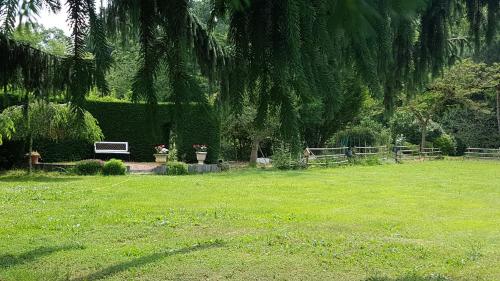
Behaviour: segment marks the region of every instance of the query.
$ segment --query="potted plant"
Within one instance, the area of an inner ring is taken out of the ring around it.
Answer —
[[[203,144],[197,144],[193,145],[194,150],[195,149],[198,162],[199,165],[203,165],[207,155],[208,146]]]
[[[160,163],[166,163],[168,160],[168,153],[169,151],[164,144],[159,145],[155,146],[155,150],[156,152],[154,155],[155,159],[155,162]]]
[[[38,164],[40,159],[41,159],[41,155],[36,151],[32,151],[32,152],[25,155],[31,158],[31,163],[34,164]]]

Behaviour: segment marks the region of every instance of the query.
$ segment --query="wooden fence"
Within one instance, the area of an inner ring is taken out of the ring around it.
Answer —
[[[423,151],[420,152],[421,157],[425,159],[433,159],[442,158],[442,153],[440,149],[438,148],[424,148]]]
[[[393,152],[394,158],[396,162],[409,159],[412,160],[418,159],[420,156],[419,151],[415,149],[413,149],[407,146],[394,146],[393,148]]]
[[[500,149],[482,148],[467,148],[466,152],[465,153],[465,158],[468,159],[477,159],[496,160],[500,160]]]
[[[349,147],[337,147],[335,148],[307,148],[304,152],[305,161],[309,165],[340,165],[348,163],[348,153]],[[352,153],[353,157],[378,157],[386,159],[388,154],[387,146],[371,147],[366,146],[364,147],[356,147],[352,148]]]
[[[442,154],[441,150],[437,148],[424,148],[422,152],[417,149],[406,146],[394,146],[391,151],[385,146],[372,147],[367,146],[363,147],[352,147],[352,156],[357,158],[376,157],[382,159],[386,159],[390,158],[395,160],[397,162],[404,160],[428,159],[429,160],[441,158]],[[305,160],[308,165],[338,165],[348,163],[348,147],[338,147],[334,148],[306,148],[304,155]]]
[[[346,164],[348,161],[346,154],[349,147],[339,147],[337,148],[307,148],[304,152],[304,156],[305,160],[308,165],[337,165]]]
[[[382,146],[374,147],[364,146],[366,147],[354,147],[353,149],[355,156],[362,157],[371,157],[378,156],[382,158],[386,158],[387,156],[388,151],[386,146]]]

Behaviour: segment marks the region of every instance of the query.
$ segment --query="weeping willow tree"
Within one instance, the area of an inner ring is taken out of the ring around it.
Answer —
[[[152,84],[160,73],[167,73],[172,101],[181,106],[193,98],[197,82],[193,77],[193,69],[207,77],[212,85],[218,85],[220,101],[237,111],[241,110],[243,102],[249,96],[258,109],[256,124],[263,124],[268,112],[272,111],[280,116],[282,135],[288,139],[297,139],[298,131],[307,112],[304,105],[315,105],[322,121],[317,123],[316,128],[302,129],[325,132],[333,131],[332,125],[346,113],[345,105],[355,107],[363,89],[368,89],[371,94],[384,100],[386,110],[389,114],[397,101],[397,94],[414,92],[456,59],[458,46],[471,39],[476,50],[490,43],[497,34],[499,6],[498,0],[244,0],[208,0],[212,8],[210,21],[205,25],[189,10],[191,0],[109,0],[102,13],[96,13],[93,0],[66,0],[72,32],[72,54],[64,60],[66,67],[66,83],[69,99],[76,104],[82,104],[90,87],[96,86],[103,92],[108,91],[102,75],[110,65],[109,48],[105,38],[104,26],[116,36],[138,36],[140,44],[140,66],[133,83],[133,99],[155,104],[158,96]],[[215,39],[212,31],[221,19],[229,23],[227,42],[223,48]],[[5,32],[12,24],[11,12],[15,9],[17,0],[0,0],[2,14],[7,15]],[[462,25],[464,18],[470,34],[462,40],[454,35],[457,26]],[[56,0],[33,1],[57,10],[60,2]]]
[[[384,100],[387,114],[391,112],[401,92],[413,93],[457,59],[458,51],[470,39],[478,49],[484,40],[487,45],[497,33],[498,1],[422,0],[414,1],[392,0],[358,1],[338,0],[251,0],[211,0],[212,18],[205,26],[189,11],[190,0],[158,1],[112,0],[107,8],[106,19],[109,29],[122,35],[139,34],[141,48],[141,66],[135,78],[133,89],[134,99],[143,99],[153,104],[158,99],[152,85],[160,68],[167,67],[173,101],[181,103],[189,100],[193,79],[188,66],[195,62],[204,75],[219,86],[221,100],[237,111],[249,96],[258,109],[256,124],[263,124],[268,112],[279,112],[282,134],[288,139],[296,137],[298,129],[307,112],[303,105],[318,105],[322,120],[316,128],[304,128],[304,131],[333,131],[331,124],[345,113],[344,102],[354,97],[360,100],[362,88],[367,87],[371,94]],[[220,47],[210,31],[222,19],[230,24],[226,47]],[[453,33],[457,25],[463,24],[465,18],[470,28],[470,37],[458,37]]]
[[[80,118],[77,120],[85,120],[83,107],[86,95],[92,87],[96,87],[106,94],[108,90],[104,76],[111,63],[111,51],[107,43],[102,17],[98,17],[93,0],[79,1],[66,1],[69,14],[68,20],[72,27],[71,44],[71,55],[60,57],[46,53],[26,44],[19,43],[11,39],[11,33],[16,27],[16,18],[18,18],[18,24],[30,24],[41,9],[47,8],[56,14],[61,8],[60,0],[39,0],[35,1],[25,0],[0,0],[0,21],[2,25],[0,29],[0,59],[2,63],[0,67],[0,85],[5,93],[9,87],[21,89],[24,93],[24,115],[27,132],[33,132],[32,124],[34,121],[30,112],[30,105],[33,99],[47,100],[54,94],[65,92],[72,109]],[[32,154],[33,134],[27,133],[26,138],[29,154]],[[31,171],[32,164],[30,158],[29,166]]]

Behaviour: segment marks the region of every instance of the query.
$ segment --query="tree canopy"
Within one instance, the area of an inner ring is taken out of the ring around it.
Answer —
[[[363,88],[384,101],[386,112],[390,113],[400,93],[412,94],[425,85],[431,77],[439,75],[444,67],[454,62],[465,45],[470,45],[477,50],[493,45],[498,38],[499,0],[354,0],[220,0],[202,1],[212,11],[199,18],[192,6],[200,1],[180,0],[109,0],[107,6],[97,9],[93,0],[66,0],[72,32],[70,55],[61,59],[11,41],[7,36],[12,32],[15,22],[14,17],[21,12],[27,18],[45,6],[57,13],[62,4],[59,0],[21,1],[22,10],[17,0],[0,0],[0,11],[3,21],[0,45],[0,59],[7,62],[0,70],[3,85],[19,82],[28,89],[36,91],[47,86],[67,89],[69,99],[76,105],[81,105],[90,89],[95,86],[103,93],[110,91],[104,78],[112,62],[108,37],[137,38],[140,47],[139,66],[132,83],[132,98],[154,104],[158,101],[158,90],[153,86],[159,75],[167,75],[171,101],[178,103],[200,100],[199,82],[193,75],[200,72],[214,87],[217,100],[237,111],[242,109],[245,98],[250,97],[257,106],[257,118],[265,119],[270,110],[279,113],[282,135],[294,138],[306,108],[313,106],[323,122],[319,128],[338,120],[354,103],[345,102],[351,98],[361,99]],[[221,42],[217,27],[221,24],[227,24],[227,41]],[[15,80],[13,74],[21,70],[23,79]]]
[[[69,104],[61,104],[49,103],[42,101],[39,101],[30,103],[29,118],[25,118],[26,113],[25,106],[14,106],[6,108],[0,115],[0,121],[8,122],[10,126],[10,133],[5,135],[15,140],[26,140],[30,135],[34,139],[41,139],[58,141],[71,139],[74,140],[82,140],[92,142],[101,140],[103,135],[96,119],[90,113],[85,111],[82,118],[72,110]]]

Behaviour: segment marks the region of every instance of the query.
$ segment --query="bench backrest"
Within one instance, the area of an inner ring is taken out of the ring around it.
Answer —
[[[128,152],[129,147],[128,142],[95,142],[94,145],[94,151],[97,153],[102,152],[106,153],[115,152]]]

